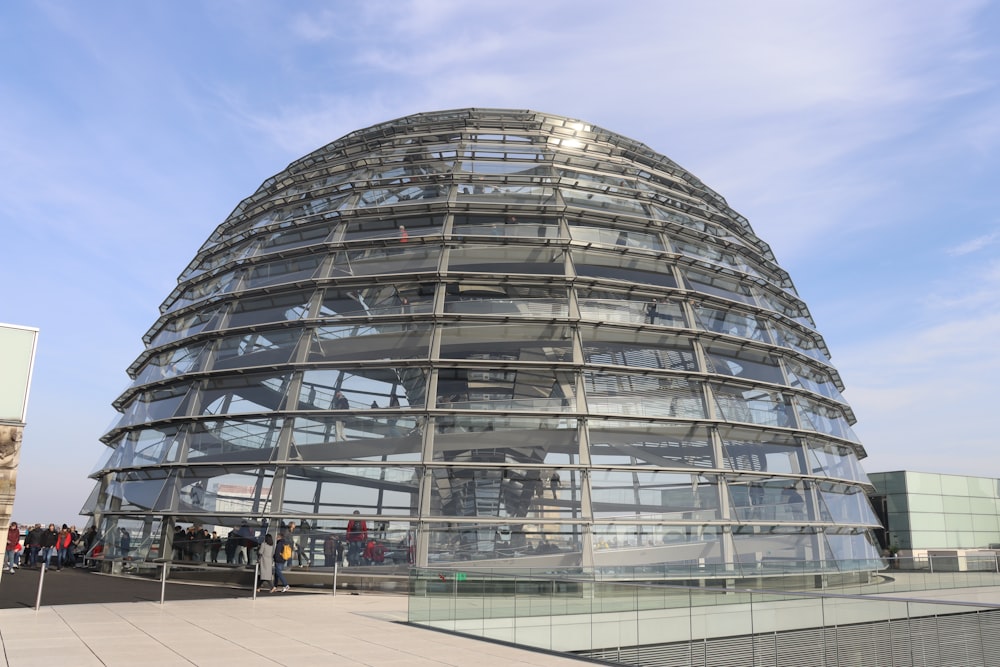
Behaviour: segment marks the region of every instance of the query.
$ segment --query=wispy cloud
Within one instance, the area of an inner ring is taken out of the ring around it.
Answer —
[[[1000,230],[982,235],[959,244],[945,249],[945,253],[953,257],[957,257],[974,253],[993,244],[1000,236]]]

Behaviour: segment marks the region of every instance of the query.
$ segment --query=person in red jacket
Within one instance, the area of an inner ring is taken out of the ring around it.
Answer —
[[[5,560],[4,562],[9,572],[13,575],[16,561],[18,557],[18,549],[21,535],[17,522],[11,522],[8,532],[6,545]]]
[[[364,548],[367,541],[367,527],[365,521],[359,518],[356,518],[349,521],[347,527],[348,555],[348,565],[360,565]],[[353,515],[360,515],[359,511],[355,510]]]
[[[73,538],[72,532],[66,524],[62,524],[62,527],[58,534],[56,548],[57,546],[57,569],[61,569],[64,566],[72,566],[71,557]]]

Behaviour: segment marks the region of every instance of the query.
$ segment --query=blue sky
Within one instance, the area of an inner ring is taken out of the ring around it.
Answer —
[[[412,113],[470,106],[526,108],[580,118],[643,142],[693,172],[748,218],[790,273],[827,341],[859,421],[855,429],[868,450],[867,471],[914,469],[1000,477],[995,380],[1000,368],[1000,3],[966,0],[637,2],[575,0],[291,2],[28,2],[16,0],[0,5],[0,249],[0,321],[41,328],[15,507],[15,520],[72,522],[93,486],[86,477],[105,449],[97,440],[116,415],[109,404],[129,382],[125,370],[142,348],[141,338],[197,248],[241,200],[296,158],[355,129]]]

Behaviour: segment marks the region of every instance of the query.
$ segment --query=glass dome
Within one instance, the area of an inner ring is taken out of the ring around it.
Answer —
[[[103,438],[109,452],[93,474],[97,487],[84,507],[105,534],[127,527],[142,558],[168,552],[174,527],[189,522],[220,530],[304,522],[303,546],[319,565],[328,536],[344,537],[348,520],[359,515],[392,562],[423,565],[464,561],[531,567],[756,568],[801,563],[840,569],[879,557],[870,531],[879,524],[864,494],[868,481],[858,462],[865,455],[823,340],[786,272],[744,219],[694,176],[642,144],[582,121],[524,110],[467,109],[418,114],[356,131],[294,162],[242,202],[198,250],[144,338],[147,347],[129,369],[133,382],[113,404],[122,415]]]

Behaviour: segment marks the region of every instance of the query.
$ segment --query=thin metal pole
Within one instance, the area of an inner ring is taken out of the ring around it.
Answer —
[[[255,565],[252,599],[256,601],[259,582],[260,564],[259,559]]]
[[[165,596],[166,576],[167,570],[167,563],[161,563],[161,591],[160,604],[163,605],[164,604]]]
[[[339,564],[340,564],[339,560],[335,560],[334,567],[333,585],[333,589],[332,593],[335,597],[337,590],[337,584],[339,569]],[[336,557],[336,551],[335,554]]]
[[[47,568],[47,562],[43,562],[40,574],[36,600],[34,608],[35,612],[39,610],[43,587],[45,573]]]

